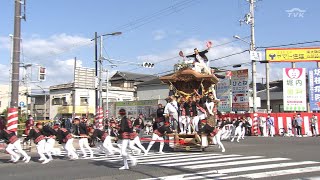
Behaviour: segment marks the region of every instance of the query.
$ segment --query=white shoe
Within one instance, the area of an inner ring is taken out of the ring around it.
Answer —
[[[231,142],[235,141],[233,140],[235,139],[231,139]]]
[[[239,143],[239,140],[236,141]]]
[[[21,155],[19,153],[17,159],[14,159],[13,162],[15,163],[19,161],[21,157]]]
[[[92,156],[91,154],[90,158],[94,158],[93,154]]]
[[[145,153],[144,151],[144,156],[148,156],[148,151],[146,151]]]
[[[120,167],[119,170],[128,170],[130,168],[128,167],[122,166],[124,167]]]
[[[45,159],[41,158],[37,161],[45,161]]]
[[[50,162],[50,161],[51,160],[47,159],[43,161],[42,164],[46,164]]]
[[[225,149],[222,149],[222,152],[225,152]]]
[[[30,163],[28,162],[32,159],[30,158],[32,157],[28,156],[25,161],[25,163]]]
[[[25,156],[22,160],[22,161],[26,161],[27,158]]]

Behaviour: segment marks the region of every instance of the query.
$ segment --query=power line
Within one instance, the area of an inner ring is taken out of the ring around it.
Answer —
[[[228,55],[221,57],[211,60],[209,60],[210,62],[215,61],[216,61],[227,58],[233,56],[237,55],[242,54],[249,51],[250,50],[245,50],[240,52],[239,52]]]
[[[220,44],[212,46],[211,50],[212,48],[216,48],[218,47],[227,45],[237,41],[239,41],[239,39],[236,39],[234,40]],[[176,56],[168,58],[155,62],[153,63],[157,63],[157,64],[172,60],[173,59],[180,57],[179,55],[177,56]],[[139,67],[129,70],[128,71],[136,70],[141,68],[143,67]],[[244,39],[248,38],[251,36],[246,36],[244,37],[242,38]]]
[[[195,0],[184,0],[186,1],[179,2],[158,11],[150,15],[145,16],[129,22],[123,25],[116,28],[114,29],[118,30],[122,30],[126,32],[136,29],[144,25],[154,21],[157,19],[159,19],[163,16],[168,16],[174,13],[176,13],[190,6],[196,2]]]
[[[278,45],[268,46],[264,46],[258,47],[256,48],[263,49],[277,47],[283,47],[297,45],[311,44],[314,43],[320,43],[320,41],[318,40],[314,41],[309,41],[303,42],[293,43]]]

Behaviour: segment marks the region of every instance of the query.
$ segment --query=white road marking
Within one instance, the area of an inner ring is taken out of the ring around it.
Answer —
[[[237,161],[229,162],[219,163],[207,164],[191,166],[183,166],[184,168],[191,169],[211,168],[216,167],[230,166],[234,165],[249,164],[258,163],[269,162],[276,161],[280,161],[291,160],[287,158],[267,158],[265,159],[259,159],[251,160]],[[253,157],[252,155],[251,157]]]

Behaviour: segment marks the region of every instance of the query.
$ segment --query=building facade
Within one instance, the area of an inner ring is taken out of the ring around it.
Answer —
[[[0,113],[1,113],[9,107],[10,107],[11,95],[11,86],[9,85],[0,85]],[[30,94],[31,89],[24,86],[20,86],[19,89],[19,96],[18,105],[24,105],[21,107],[21,111],[24,113],[28,113],[27,106],[27,105],[30,100],[28,97],[28,94]]]

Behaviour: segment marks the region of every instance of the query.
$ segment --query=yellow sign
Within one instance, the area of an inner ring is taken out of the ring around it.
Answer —
[[[309,48],[272,48],[266,49],[266,60],[270,61],[271,62],[293,62],[312,61],[320,61],[320,47],[313,47]]]

